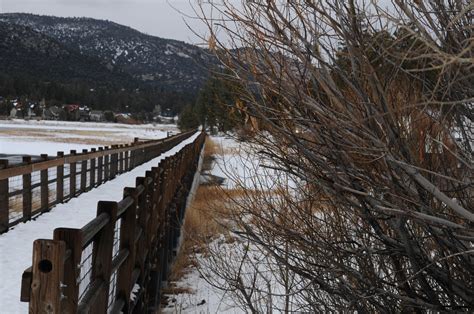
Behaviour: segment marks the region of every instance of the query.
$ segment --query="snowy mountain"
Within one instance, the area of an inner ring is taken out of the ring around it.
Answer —
[[[82,55],[76,51],[69,49],[60,43],[49,37],[35,31],[30,28],[19,25],[0,22],[0,73],[33,78],[45,81],[59,81],[64,83],[81,82],[87,83],[104,82],[100,85],[122,85],[132,83],[133,79],[130,75],[119,71],[111,71],[104,65],[94,58]]]
[[[144,83],[160,87],[166,90],[196,92],[207,77],[208,68],[214,64],[214,59],[203,49],[183,42],[147,35],[131,28],[108,21],[85,18],[65,18],[27,14],[14,13],[12,14],[0,14],[0,21],[27,27],[43,35],[51,38],[63,45],[69,50],[85,56],[98,59],[102,65],[112,71],[123,72]]]

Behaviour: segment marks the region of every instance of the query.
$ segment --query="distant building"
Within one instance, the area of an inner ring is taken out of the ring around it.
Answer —
[[[64,120],[71,121],[79,121],[80,119],[80,114],[79,110],[80,106],[77,104],[68,104],[63,106],[63,111],[64,109],[65,115]]]
[[[35,102],[28,102],[28,104],[26,106],[26,117],[24,118],[33,118],[38,116],[42,113],[41,112],[40,104]]]
[[[12,119],[17,117],[17,110],[14,106],[10,111],[10,118],[12,118]]]
[[[90,121],[90,109],[86,106],[80,106],[79,109],[79,120],[82,121]]]
[[[99,110],[92,110],[90,113],[90,119],[91,121],[100,122],[105,121],[105,119],[104,112]]]
[[[20,101],[16,100],[12,100],[11,102],[12,108],[10,111],[10,118],[24,118],[25,114],[24,106],[23,105]]]
[[[49,120],[59,120],[60,118],[61,113],[63,110],[57,106],[52,106],[48,108],[46,108],[43,112],[43,118]]]

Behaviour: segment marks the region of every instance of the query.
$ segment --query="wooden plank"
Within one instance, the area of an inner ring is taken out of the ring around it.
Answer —
[[[125,165],[125,171],[129,171],[130,169],[130,151],[126,151],[125,153],[124,151]],[[128,144],[127,147],[130,147]]]
[[[117,279],[117,297],[121,298],[125,301],[125,305],[123,309],[123,313],[129,313],[130,307],[130,295],[132,288],[132,275],[135,263],[135,257],[136,253],[135,244],[135,237],[137,225],[136,215],[137,205],[137,196],[134,188],[124,188],[124,198],[131,196],[133,197],[134,201],[133,205],[129,207],[122,217],[120,236],[120,249],[128,249],[130,253],[128,257],[123,264],[119,267]]]
[[[29,313],[62,313],[61,308],[61,284],[63,281],[65,249],[65,243],[62,241],[40,239],[33,242],[33,252],[31,294],[31,299],[29,305]]]
[[[40,180],[41,184],[40,188],[41,202],[41,211],[44,212],[49,210],[49,199],[48,201],[49,195],[48,174],[48,169],[45,169],[40,171]],[[49,159],[47,154],[41,154],[41,159],[45,160]]]
[[[89,188],[92,189],[96,184],[96,160],[97,159],[94,158],[90,159],[90,183]],[[94,152],[97,150],[94,148],[92,148],[92,151]]]
[[[23,302],[28,302],[30,301],[31,291],[32,275],[33,277],[32,271],[32,267],[28,267],[23,273],[22,276],[21,286],[20,301]]]
[[[93,246],[92,267],[92,281],[101,280],[106,283],[104,288],[100,292],[97,301],[92,307],[92,313],[107,313],[108,303],[109,288],[112,266],[112,258],[114,235],[118,207],[116,202],[109,202],[101,201],[98,203],[97,216],[105,213],[109,215],[109,221],[107,224],[95,238]]]
[[[69,189],[70,187],[70,193],[69,197],[71,198],[75,197],[76,191],[76,164],[75,162],[71,162],[70,165],[70,175],[69,180],[70,178],[70,184]],[[71,155],[75,155],[76,154],[76,150],[72,150],[70,151]]]
[[[110,156],[111,155],[107,154],[104,157],[104,182],[108,181],[110,178]],[[108,150],[108,146],[105,146],[104,149],[107,150]]]
[[[62,203],[64,199],[64,164],[62,164],[57,166],[56,171],[56,199],[58,203]],[[64,152],[58,150],[57,154],[58,158],[62,158],[64,156]]]
[[[98,170],[97,181],[99,185],[103,183],[103,170],[104,172],[103,164],[104,158],[105,157],[101,156],[99,157],[98,158]],[[103,151],[104,148],[103,147],[99,147],[99,151]]]
[[[124,152],[120,152],[119,154],[119,158],[118,173],[123,173],[124,171]],[[123,147],[123,145],[119,145],[122,147]]]
[[[23,218],[26,221],[31,219],[32,205],[32,200],[31,173],[27,173],[22,176],[23,186],[22,194]],[[23,158],[23,162],[27,163],[31,163],[31,156],[24,156]]]
[[[0,233],[6,232],[8,230],[9,218],[9,195],[8,197],[9,189],[9,182],[8,178],[0,180]],[[8,160],[0,160],[0,169],[4,169],[8,167]]]
[[[110,178],[113,179],[115,178],[118,170],[118,154],[114,153],[112,153],[110,159]],[[117,146],[118,145],[112,145],[112,150],[115,151]]]
[[[82,160],[81,163],[81,177],[80,175],[81,180],[80,185],[80,189],[81,193],[85,192],[87,189],[87,167],[88,161],[86,160]],[[87,149],[83,149],[82,152],[82,154],[87,154]]]
[[[66,250],[70,252],[69,256],[64,263],[64,275],[63,280],[64,288],[62,292],[64,296],[61,301],[61,309],[62,313],[75,313],[77,312],[79,296],[79,284],[77,280],[80,275],[80,268],[82,249],[82,233],[80,229],[62,228],[58,228],[54,230],[54,240],[64,242],[66,246]]]

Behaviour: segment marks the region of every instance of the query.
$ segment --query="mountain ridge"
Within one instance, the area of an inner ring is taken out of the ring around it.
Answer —
[[[82,17],[71,18],[20,13],[2,13],[0,17],[0,21],[29,28],[54,40],[63,45],[66,49],[97,60],[110,71],[122,72],[131,76],[138,82],[170,91],[192,93],[196,94],[208,76],[208,69],[215,64],[215,59],[204,49],[178,40],[166,39],[146,34],[132,28],[111,21]]]

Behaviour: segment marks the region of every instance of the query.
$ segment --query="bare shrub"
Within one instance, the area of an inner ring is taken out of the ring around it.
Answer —
[[[288,176],[292,184],[274,184],[273,190],[287,191],[276,198],[264,193],[250,193],[234,201],[240,208],[233,217],[232,231],[241,239],[238,245],[252,247],[279,281],[284,282],[285,274],[298,279],[298,284],[281,295],[256,283],[262,268],[252,266],[245,280],[241,273],[242,265],[251,265],[246,250],[239,250],[239,256],[228,256],[216,248],[209,278],[221,278],[213,284],[238,293],[243,307],[253,312],[260,311],[261,300],[292,294],[293,310],[320,311],[354,310],[363,312],[438,311],[468,311],[474,309],[473,202],[472,163],[474,82],[472,76],[473,63],[472,2],[465,0],[439,1],[392,1],[387,9],[375,1],[241,1],[220,0],[202,4],[213,8],[200,11],[212,34],[212,47],[227,70],[224,78],[239,86],[239,99],[246,104],[243,113],[257,119],[259,132],[251,139],[260,146],[260,154],[268,160],[268,166]],[[227,33],[229,41],[220,43],[218,34]]]

